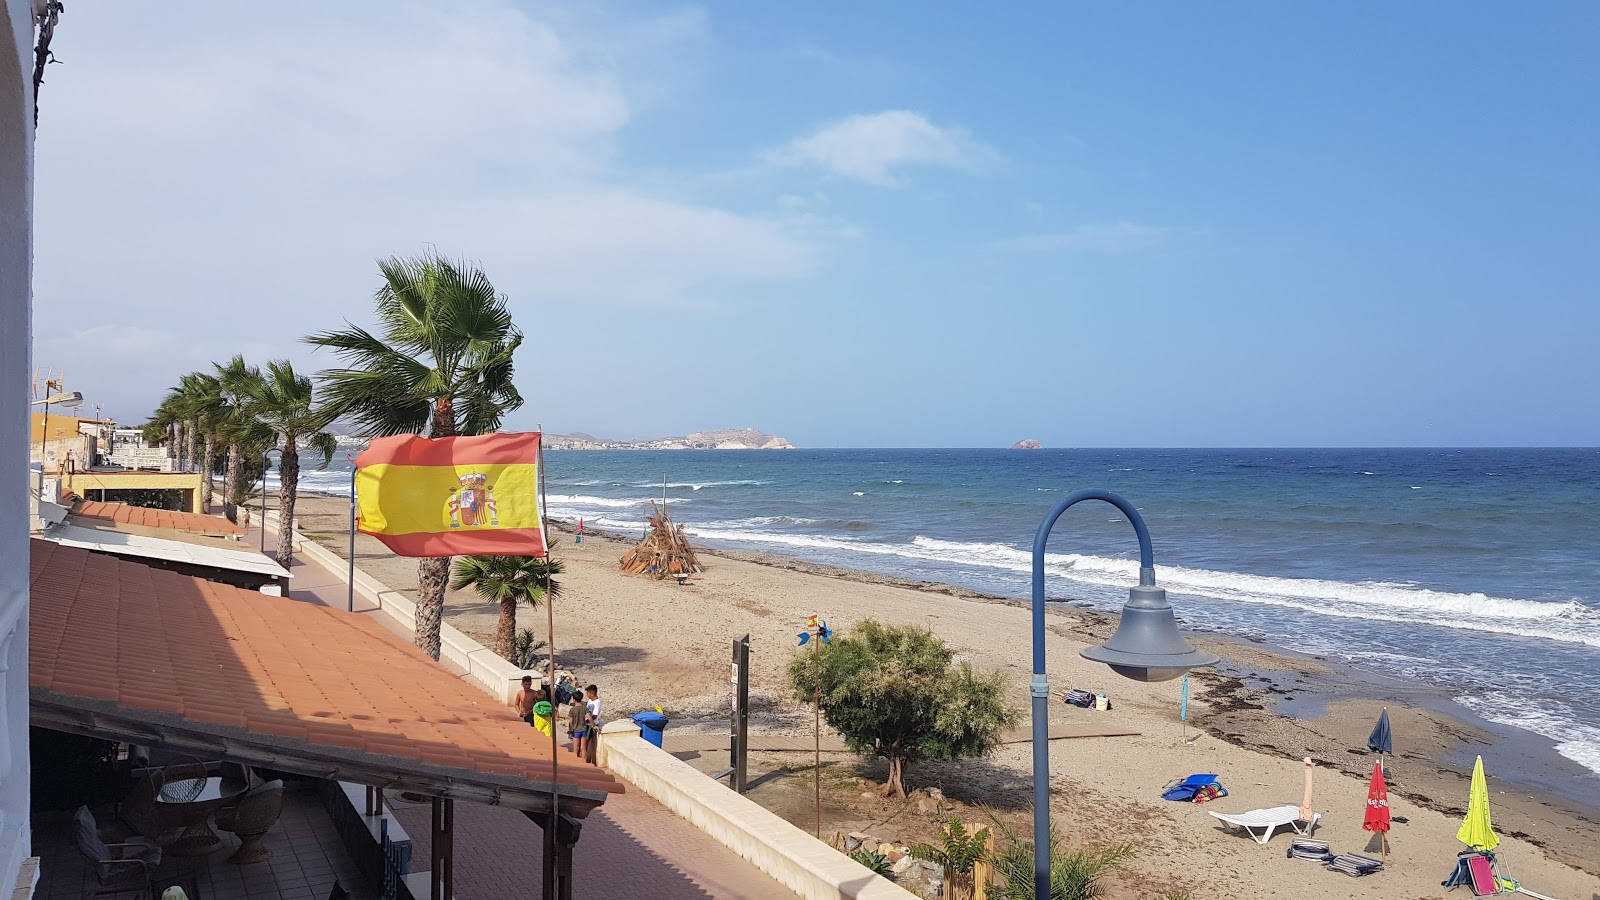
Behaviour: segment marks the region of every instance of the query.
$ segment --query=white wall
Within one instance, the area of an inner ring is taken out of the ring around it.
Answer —
[[[28,816],[28,519],[28,410],[26,385],[31,383],[32,156],[33,150],[31,51],[33,39],[31,0],[5,0],[0,16],[11,40],[0,39],[0,896],[9,895],[31,844]]]

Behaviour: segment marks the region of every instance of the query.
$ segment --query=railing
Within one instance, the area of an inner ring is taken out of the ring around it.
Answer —
[[[385,816],[380,823],[380,840],[383,859],[382,900],[402,900],[402,891],[406,875],[408,874],[412,847],[409,841],[397,842],[391,841],[388,832],[389,819]]]

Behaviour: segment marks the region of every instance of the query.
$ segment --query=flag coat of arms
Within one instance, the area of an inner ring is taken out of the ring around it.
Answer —
[[[410,435],[374,439],[355,460],[359,531],[375,536],[398,555],[417,557],[481,555],[544,556],[545,548],[539,499],[540,433],[531,432],[431,439]]]

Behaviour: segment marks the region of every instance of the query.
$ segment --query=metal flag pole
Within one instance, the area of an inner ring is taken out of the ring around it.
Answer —
[[[560,795],[558,717],[554,701],[557,685],[554,628],[553,600],[548,587],[550,552],[545,516],[547,508],[543,434],[542,422],[537,427],[540,437],[536,469],[538,481],[538,518],[546,570],[547,585],[544,598],[547,612],[548,686],[547,702],[551,702],[550,734],[551,740],[552,784],[552,801],[548,825],[545,830],[544,857],[544,897],[554,897],[556,892],[556,831],[559,819],[559,799]],[[594,741],[598,735],[591,734],[589,740]]]
[[[355,459],[348,454],[346,458],[351,461],[353,466],[351,476],[350,495],[348,569],[347,576],[347,611],[353,612],[354,579],[355,569],[355,549],[357,518],[356,476],[358,470],[354,467]]]
[[[815,666],[814,701],[814,789],[815,811],[815,836],[820,840],[821,820],[820,795],[820,679],[821,673],[819,653],[821,640],[819,634],[819,639],[813,642],[813,654]]]

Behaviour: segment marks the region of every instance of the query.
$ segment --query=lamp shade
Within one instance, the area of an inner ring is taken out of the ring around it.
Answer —
[[[1137,681],[1156,682],[1177,678],[1192,668],[1213,665],[1220,661],[1218,657],[1193,648],[1179,632],[1174,613],[1163,589],[1150,585],[1132,587],[1116,632],[1103,644],[1083,649],[1080,654],[1086,659],[1107,664],[1120,675]]]

